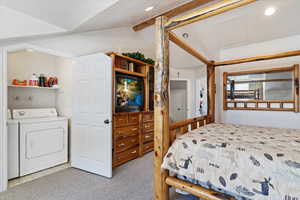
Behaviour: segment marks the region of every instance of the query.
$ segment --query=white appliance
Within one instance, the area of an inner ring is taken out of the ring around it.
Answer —
[[[8,122],[8,130],[7,128],[8,134],[8,158],[8,179],[11,179],[19,177],[19,125],[18,121],[9,119]]]
[[[13,110],[13,118],[19,121],[20,147],[20,176],[26,175],[42,170],[61,164],[68,162],[68,119],[64,117],[59,117],[55,108],[51,108],[49,109],[21,109]]]

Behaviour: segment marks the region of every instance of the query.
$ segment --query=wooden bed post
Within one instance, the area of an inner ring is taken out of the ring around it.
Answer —
[[[158,17],[156,20],[156,53],[155,76],[155,96],[154,119],[155,128],[154,135],[154,151],[155,155],[154,162],[154,200],[169,200],[169,187],[166,183],[165,180],[168,175],[167,171],[161,169],[163,159],[169,148],[170,143],[169,134],[169,35],[165,28],[165,24],[168,18],[165,17]]]
[[[215,74],[215,66],[211,64],[208,64],[207,67],[207,79],[208,97],[208,117],[209,123],[214,123],[215,121],[215,95],[216,91]]]

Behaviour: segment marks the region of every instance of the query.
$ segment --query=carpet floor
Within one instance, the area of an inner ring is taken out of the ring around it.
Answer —
[[[12,188],[5,192],[0,194],[0,200],[152,200],[153,186],[153,154],[151,153],[141,158],[137,159],[119,167],[114,170],[114,177],[111,179],[107,179],[103,177],[88,173],[77,169],[71,168],[34,180]],[[171,199],[175,198],[172,191]]]

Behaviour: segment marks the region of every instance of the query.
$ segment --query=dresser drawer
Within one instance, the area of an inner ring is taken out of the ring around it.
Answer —
[[[114,126],[117,127],[124,126],[128,124],[128,114],[121,114],[123,115],[118,115],[114,116]]]
[[[150,142],[152,142],[154,139],[154,132],[148,132],[150,133],[145,133],[142,135],[143,143]]]
[[[116,152],[119,153],[129,149],[139,144],[139,140],[138,136],[133,136],[135,137],[131,137],[123,139],[116,141]]]
[[[146,122],[148,123],[144,123],[143,126],[143,131],[146,132],[154,131],[154,123],[152,122]]]
[[[155,120],[154,119],[154,113],[144,113],[143,116],[143,122],[147,122]]]
[[[118,139],[123,139],[127,137],[134,136],[138,135],[139,131],[139,129],[138,125],[133,125],[135,126],[130,126],[126,127],[118,128],[115,129],[115,137]]]
[[[133,125],[139,124],[139,114],[129,114],[128,117],[128,124]]]
[[[112,165],[117,166],[126,162],[133,159],[137,158],[139,155],[139,148],[137,147],[130,149],[121,153],[116,154],[116,156],[114,158],[114,164]]]
[[[154,147],[154,142],[150,142],[145,144],[144,143],[143,149],[143,153],[147,153],[148,152],[153,151]]]

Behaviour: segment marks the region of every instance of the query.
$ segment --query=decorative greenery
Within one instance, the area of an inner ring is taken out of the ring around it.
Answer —
[[[144,54],[143,54],[139,52],[134,52],[132,53],[123,53],[122,55],[126,56],[142,61],[152,65],[156,64],[155,63],[155,61],[153,59],[149,58],[145,58]]]

